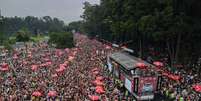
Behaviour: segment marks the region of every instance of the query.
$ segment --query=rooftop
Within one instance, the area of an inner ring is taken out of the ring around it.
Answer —
[[[139,58],[132,56],[127,53],[123,52],[117,52],[110,55],[110,57],[114,60],[120,64],[125,68],[128,70],[129,70],[133,69],[137,67],[137,63],[143,63],[147,66],[154,66],[145,61]]]

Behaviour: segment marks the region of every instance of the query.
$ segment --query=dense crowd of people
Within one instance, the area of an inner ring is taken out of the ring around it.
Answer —
[[[186,70],[183,68],[181,69],[177,69],[173,72],[172,70],[172,73],[179,76],[178,80],[169,80],[169,78],[164,77],[162,84],[162,88],[161,93],[166,96],[166,99],[172,100],[176,99],[178,101],[200,101],[201,99],[201,83],[200,74],[197,74],[196,71],[193,70],[193,68],[190,70]]]
[[[121,90],[122,85],[117,85],[111,76],[109,76],[105,69],[106,58],[107,54],[114,52],[116,50],[106,45],[101,43],[96,40],[90,40],[85,35],[75,34],[76,47],[71,49],[56,49],[48,46],[48,44],[43,42],[41,43],[35,43],[32,45],[26,45],[26,47],[16,48],[13,52],[9,52],[6,50],[2,50],[1,53],[0,70],[0,101],[66,101],[89,101],[93,100],[106,101],[129,101],[131,98],[125,90]],[[177,81],[171,80],[165,77],[162,86],[161,94],[166,96],[166,99],[174,100],[177,99],[181,101],[185,101],[189,99],[188,101],[199,101],[201,97],[199,93],[192,90],[192,85],[197,84],[201,82],[199,78],[198,74],[191,72],[193,71],[187,72],[183,70],[178,70],[173,73],[180,76],[181,80]],[[184,99],[180,100],[182,96]]]
[[[152,55],[156,57],[161,57],[157,59],[163,62],[162,63],[165,65],[159,68],[161,69],[159,70],[163,76],[162,88],[160,94],[165,97],[163,98],[171,101],[177,100],[175,101],[200,101],[201,99],[201,75],[199,72],[199,68],[201,68],[199,64],[199,61],[196,65],[192,66],[176,65],[172,68],[169,67],[168,62],[167,55],[162,54],[160,55]],[[151,63],[152,63],[155,61],[151,58],[150,57],[146,59]],[[175,77],[176,78],[171,78],[170,75],[174,75]],[[153,61],[150,61],[151,60]]]
[[[102,60],[105,58],[106,54],[112,50],[111,47],[109,50],[106,46],[95,40],[89,40],[86,36],[80,35],[75,36],[76,47],[71,49],[57,49],[50,47],[45,43],[35,43],[32,45],[27,45],[24,47],[16,48],[13,52],[9,52],[6,50],[2,50],[0,72],[0,101],[54,101],[83,101],[94,100],[98,99],[108,101],[112,99],[111,94],[106,89],[105,74],[104,76],[103,70],[104,64]],[[95,84],[93,82],[97,77],[102,78],[101,81],[102,91],[97,91]],[[91,72],[95,67],[95,73]],[[115,85],[110,85],[111,87]]]

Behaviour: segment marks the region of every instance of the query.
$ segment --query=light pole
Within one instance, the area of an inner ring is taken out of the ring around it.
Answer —
[[[3,43],[3,41],[4,37],[3,39],[4,35],[3,34],[4,30],[3,17],[1,14],[1,8],[0,11],[0,35],[1,33],[0,38],[0,43]]]

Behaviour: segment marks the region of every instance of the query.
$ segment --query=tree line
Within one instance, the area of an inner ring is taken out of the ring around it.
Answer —
[[[100,5],[93,5],[88,2],[84,2],[84,12],[82,16],[83,20],[82,21],[74,22],[75,29],[82,32],[87,33],[88,35],[93,37],[98,36],[99,38],[107,40],[117,44],[128,45],[128,47],[133,49],[138,53],[140,57],[144,58],[149,55],[151,55],[151,51],[159,52],[159,54],[167,54],[167,56],[170,60],[169,61],[172,65],[177,63],[186,64],[191,64],[196,63],[197,59],[201,57],[201,17],[201,0],[100,0]]]
[[[49,44],[54,44],[58,45],[56,47],[58,48],[73,47],[73,36],[71,32],[72,30],[71,25],[67,25],[61,20],[57,18],[53,18],[49,16],[45,16],[40,18],[38,17],[30,16],[24,17],[20,17],[14,16],[16,17],[0,17],[0,45],[3,45],[7,47],[9,46],[9,47],[16,42],[21,42],[34,41],[31,37],[37,38],[37,36],[49,36],[50,38]]]
[[[19,17],[15,16],[16,17],[3,17],[2,22],[2,26],[1,26],[3,30],[3,33],[7,35],[11,35],[15,33],[21,29],[24,28],[26,28],[33,34],[43,33],[54,32],[62,31],[64,27],[64,23],[63,21],[58,19],[59,18],[52,18],[49,16],[45,16],[41,18],[32,16],[23,17]]]

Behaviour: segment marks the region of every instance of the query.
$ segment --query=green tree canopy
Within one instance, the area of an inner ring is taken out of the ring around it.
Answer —
[[[19,42],[26,42],[30,40],[30,31],[29,33],[28,29],[24,28],[20,30],[16,33],[16,41]]]
[[[61,49],[68,48],[72,48],[74,45],[73,34],[69,32],[63,32],[57,33],[59,32],[56,33],[55,31],[54,33],[50,33],[50,38],[49,43],[51,44],[55,44],[57,48],[63,48]]]

